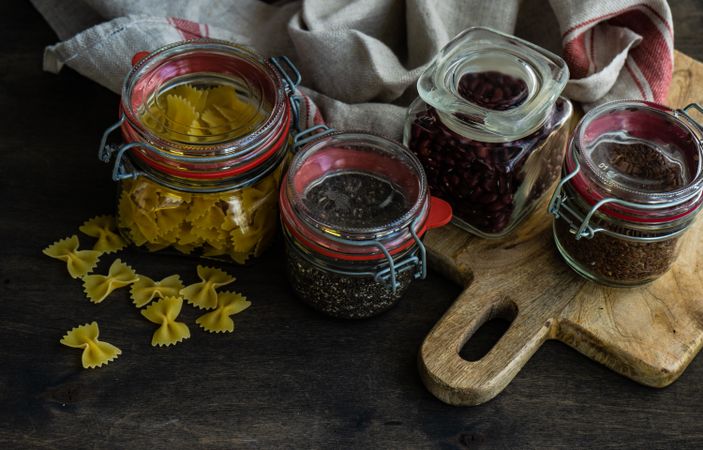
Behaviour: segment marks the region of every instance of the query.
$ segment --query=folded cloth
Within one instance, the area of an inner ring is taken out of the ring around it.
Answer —
[[[564,94],[588,107],[596,103],[619,98],[665,101],[673,69],[673,27],[670,9],[665,0],[550,0],[551,10],[540,0],[355,0],[305,0],[270,3],[253,0],[31,0],[63,41],[45,49],[44,70],[57,73],[64,64],[118,93],[134,52],[154,49],[175,41],[200,37],[218,38],[249,45],[265,56],[288,55],[302,72],[305,93],[318,105],[328,123],[339,129],[362,129],[397,138],[401,135],[406,106],[416,96],[415,82],[429,61],[454,35],[471,26],[485,26],[506,32],[525,36],[548,48],[560,51],[571,69],[571,78]]]

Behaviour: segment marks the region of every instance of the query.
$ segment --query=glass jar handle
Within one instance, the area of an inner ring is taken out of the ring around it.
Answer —
[[[650,205],[631,202],[611,197],[606,197],[593,204],[586,214],[582,215],[569,205],[569,198],[564,191],[564,186],[573,178],[577,175],[580,170],[580,163],[575,158],[575,169],[570,173],[565,175],[559,183],[549,203],[548,212],[553,215],[556,219],[564,219],[570,226],[571,231],[575,234],[575,239],[579,240],[582,238],[592,239],[595,234],[607,230],[603,228],[595,228],[591,226],[590,221],[595,213],[602,207],[607,204],[613,204],[636,209],[652,210],[664,207],[676,206],[676,202],[672,202]]]
[[[391,290],[395,294],[400,284],[397,280],[398,276],[403,272],[414,269],[413,279],[425,279],[427,274],[427,252],[423,243],[415,231],[416,230],[418,218],[409,226],[409,230],[418,248],[419,256],[411,255],[396,262],[384,246],[379,241],[371,241],[367,243],[375,246],[381,250],[387,259],[389,266],[386,268],[377,272],[374,277],[376,281],[390,286]]]
[[[683,108],[675,111],[681,114],[691,123],[696,126],[699,131],[703,134],[703,125],[694,118],[689,114],[689,110],[695,110],[702,114],[703,114],[703,107],[697,103],[691,103]]]
[[[316,125],[301,131],[294,136],[293,152],[296,153],[305,145],[320,138],[327,136],[335,132],[335,129],[323,124]]]
[[[285,56],[278,56],[268,59],[282,78],[286,87],[293,117],[292,119],[295,130],[300,132],[300,106],[302,98],[298,93],[297,88],[302,80],[302,76],[297,68],[289,58]]]
[[[126,119],[125,115],[123,113],[117,122],[106,129],[102,136],[98,153],[98,159],[108,164],[115,154],[115,161],[113,166],[112,177],[113,181],[118,181],[131,178],[135,178],[143,173],[125,163],[124,154],[131,148],[143,146],[153,149],[151,145],[141,142],[137,142],[126,144],[119,146],[108,144],[109,135],[122,126]]]

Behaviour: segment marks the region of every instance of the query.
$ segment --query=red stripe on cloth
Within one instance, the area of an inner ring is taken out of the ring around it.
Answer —
[[[568,64],[571,74],[571,78],[579,79],[587,76],[588,74],[590,65],[588,55],[586,50],[585,33],[581,33],[578,37],[568,42],[564,48],[564,59]]]
[[[629,64],[629,60],[628,59],[625,63],[625,67],[626,69],[637,86],[640,92],[642,99],[647,100],[645,91],[642,85],[638,79],[638,78]]]
[[[589,35],[590,41],[590,61],[592,62],[594,71],[598,71],[595,62],[595,57],[594,38],[595,32],[597,28],[598,27],[594,27],[590,29],[590,37]]]
[[[643,41],[636,47],[630,50],[630,55],[649,85],[656,102],[665,102],[672,77],[673,61],[665,37],[657,26],[648,15],[640,10],[634,10],[607,21],[613,25],[628,28],[643,37]]]
[[[179,32],[185,40],[199,38],[203,37],[200,31],[200,24],[195,22],[175,17],[169,17],[168,20]]]
[[[647,9],[657,17],[665,26],[669,32],[670,36],[674,37],[673,36],[673,30],[671,25],[659,12],[649,5],[644,4],[643,7]]]
[[[670,23],[665,20],[655,9],[648,5],[640,4],[621,9],[614,12],[595,17],[574,25],[562,33],[562,38],[566,37],[570,33],[579,28],[614,17],[627,12],[644,8],[652,12],[664,25],[673,37],[673,31]]]
[[[628,9],[637,8],[638,6],[626,8],[607,14],[595,17],[582,22],[571,27],[562,33],[562,38],[566,37],[570,33],[579,28],[586,26],[595,22],[598,22],[617,15],[627,11]]]

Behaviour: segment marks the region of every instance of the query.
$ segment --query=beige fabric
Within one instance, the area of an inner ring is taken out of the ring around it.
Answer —
[[[47,48],[44,62],[46,70],[56,72],[65,64],[118,93],[123,79],[129,69],[131,56],[138,51],[155,49],[167,43],[199,35],[230,40],[250,45],[266,56],[286,54],[295,62],[302,72],[305,90],[319,106],[325,119],[333,126],[342,129],[363,129],[399,138],[406,107],[416,95],[415,82],[425,66],[450,39],[467,27],[481,25],[507,32],[514,32],[521,6],[518,0],[308,0],[272,5],[252,0],[31,0],[64,41]],[[575,24],[594,17],[589,8],[601,15],[616,12],[622,7],[642,3],[650,4],[670,21],[668,7],[663,0],[615,2],[611,0],[550,0],[551,6],[543,0],[531,0],[521,9],[530,17],[520,17],[522,32],[552,50],[565,45],[563,33]],[[644,38],[630,29],[605,29],[598,43],[609,50],[601,53],[592,73],[570,84],[566,92],[576,100],[595,101],[608,96],[640,97],[636,86],[622,70],[630,51]],[[172,17],[186,19],[197,24],[174,21]],[[601,22],[593,19],[593,26]]]

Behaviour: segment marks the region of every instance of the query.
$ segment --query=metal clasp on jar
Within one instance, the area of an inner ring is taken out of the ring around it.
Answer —
[[[616,198],[608,197],[602,199],[595,203],[584,216],[576,206],[576,208],[568,203],[573,199],[567,195],[564,188],[568,182],[578,174],[581,168],[580,164],[576,158],[574,171],[565,175],[560,182],[551,198],[548,208],[548,212],[554,216],[555,220],[562,219],[566,221],[570,226],[571,233],[575,235],[575,239],[579,240],[583,238],[592,239],[598,232],[607,232],[610,234],[620,235],[620,234],[601,227],[595,227],[590,224],[594,214],[603,206],[609,204],[613,204],[639,210],[655,210],[672,206],[676,206],[677,202],[671,202],[651,205],[639,203],[634,203]],[[684,230],[680,230],[669,235],[654,237],[644,237],[622,236],[628,239],[645,241],[654,240],[660,240],[674,235],[679,233]]]
[[[703,125],[695,119],[689,114],[689,110],[693,109],[697,111],[703,115],[703,108],[697,103],[692,103],[681,109],[674,110],[674,116],[678,117],[683,116],[701,132],[703,133]]]
[[[413,279],[425,279],[427,274],[426,253],[426,248],[415,231],[419,219],[415,219],[408,228],[418,249],[417,255],[413,253],[397,261],[393,257],[388,251],[382,243],[376,240],[354,241],[334,236],[327,236],[327,238],[339,243],[362,247],[376,247],[382,252],[386,259],[388,266],[376,272],[367,272],[332,270],[336,273],[351,276],[372,276],[376,282],[384,285],[395,294],[401,285],[397,277],[402,273],[410,270],[414,270]],[[327,268],[324,270],[331,270]]]
[[[294,136],[293,153],[297,153],[303,146],[311,142],[336,132],[335,128],[331,128],[324,124],[316,125],[301,131]]]
[[[98,158],[105,163],[109,163],[113,154],[116,154],[113,169],[113,180],[118,181],[129,178],[134,178],[145,173],[135,169],[131,164],[126,164],[124,155],[128,149],[142,147],[165,159],[181,162],[191,162],[194,158],[190,156],[176,155],[160,149],[144,141],[135,141],[119,146],[107,143],[110,134],[122,126],[126,119],[126,117],[123,112],[119,121],[108,128],[103,134],[98,153]],[[198,163],[216,163],[229,160],[233,157],[227,153],[222,155],[197,157]]]
[[[297,94],[297,88],[302,80],[302,76],[297,68],[287,56],[278,56],[276,57],[272,57],[268,60],[278,72],[282,78],[286,86],[287,94],[289,98],[290,105],[293,118],[292,119],[293,126],[296,131],[300,131],[300,117],[302,96]],[[284,68],[284,66],[290,70],[290,75]]]
[[[118,121],[106,129],[101,138],[98,153],[98,160],[109,163],[114,153],[116,155],[111,178],[115,181],[139,177],[142,173],[134,168],[131,164],[126,164],[124,156],[127,150],[137,147],[145,147],[158,153],[158,149],[144,142],[136,142],[120,145],[110,144],[107,142],[110,134],[121,127],[126,120],[126,116],[122,113]]]

